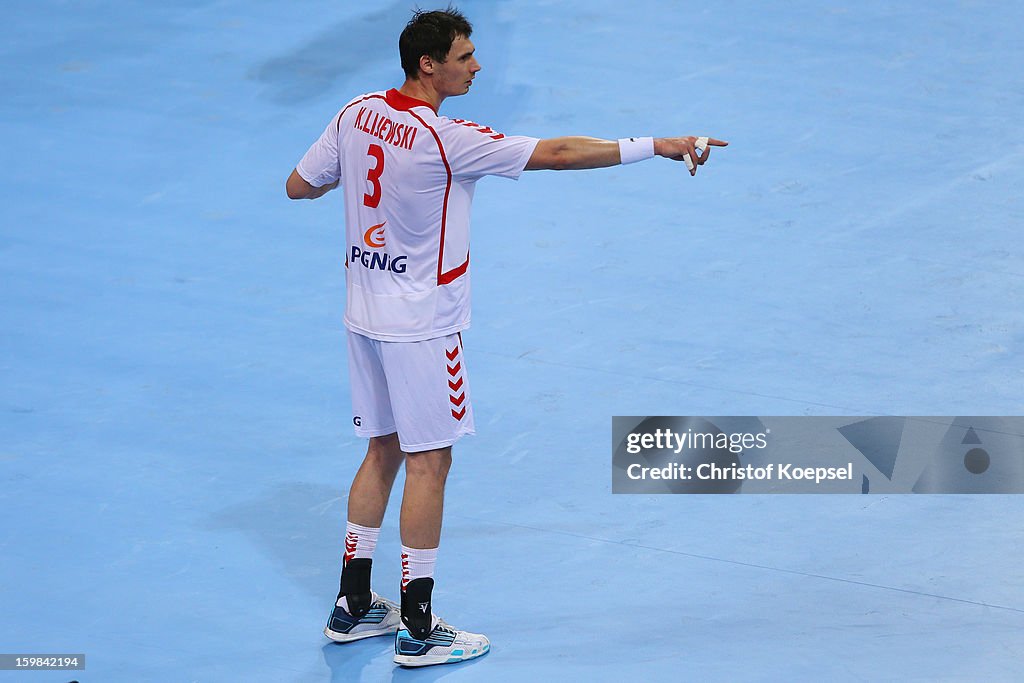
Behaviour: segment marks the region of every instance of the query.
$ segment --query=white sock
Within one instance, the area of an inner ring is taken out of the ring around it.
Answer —
[[[358,525],[347,521],[346,526],[345,547],[343,564],[353,559],[364,558],[372,559],[380,532],[380,528],[371,528]],[[343,595],[337,603],[347,611],[350,611],[347,600]]]
[[[433,578],[437,556],[438,548],[426,549],[420,549],[412,548],[402,545],[402,577],[401,588],[403,592],[410,581],[421,578]],[[431,613],[431,631],[438,623],[438,617]]]
[[[437,556],[438,548],[426,549],[420,549],[412,548],[402,545],[402,580],[401,587],[403,592],[410,581],[421,578],[433,578]]]
[[[346,528],[344,562],[357,558],[367,558],[372,559],[379,536],[380,528],[371,528],[358,525],[347,521]]]

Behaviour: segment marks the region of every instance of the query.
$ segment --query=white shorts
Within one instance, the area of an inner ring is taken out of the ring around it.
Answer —
[[[397,432],[402,450],[408,453],[449,447],[463,435],[476,433],[460,333],[414,342],[390,342],[375,340],[348,330],[348,350],[355,434],[361,437],[381,436]]]

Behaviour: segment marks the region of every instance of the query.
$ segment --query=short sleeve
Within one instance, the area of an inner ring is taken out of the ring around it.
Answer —
[[[474,180],[490,174],[516,180],[523,171],[539,140],[535,138],[523,136],[507,136],[483,125],[459,119],[451,119],[445,129],[445,149],[454,177]]]
[[[298,174],[314,187],[320,187],[334,182],[341,177],[341,157],[338,142],[339,133],[338,126],[339,113],[329,123],[321,136],[309,149],[296,167]]]

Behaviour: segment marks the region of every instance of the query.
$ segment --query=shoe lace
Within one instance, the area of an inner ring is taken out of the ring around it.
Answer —
[[[375,605],[382,604],[388,608],[395,610],[399,610],[400,608],[398,604],[374,592],[373,595],[373,600],[371,604]]]

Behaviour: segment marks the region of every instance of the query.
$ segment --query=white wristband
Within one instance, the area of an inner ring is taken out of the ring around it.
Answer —
[[[624,165],[648,159],[654,157],[654,142],[653,137],[633,137],[618,140],[620,155],[620,163]]]

